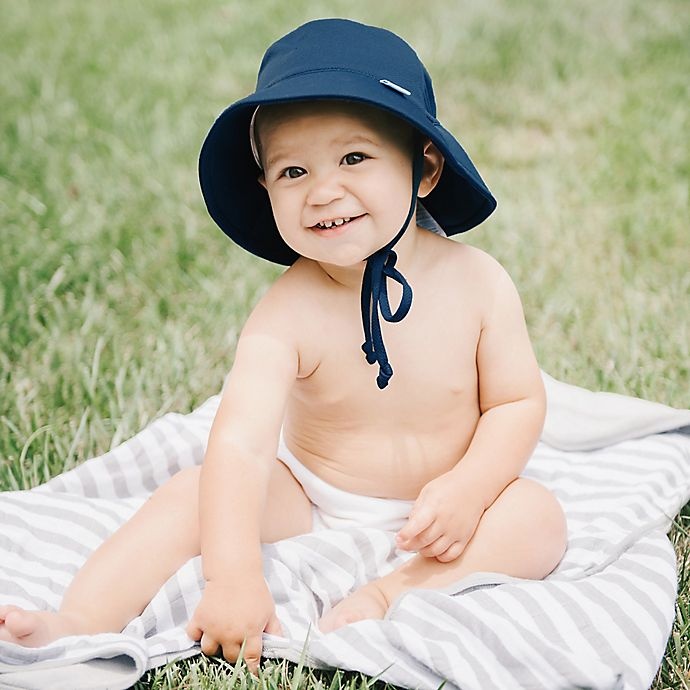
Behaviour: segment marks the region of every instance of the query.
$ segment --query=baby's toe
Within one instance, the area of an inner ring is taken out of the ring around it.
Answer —
[[[325,633],[331,632],[339,628],[364,618],[361,612],[352,609],[344,602],[342,602],[325,614],[320,620],[318,625],[320,630]]]
[[[39,616],[35,612],[27,611],[15,607],[14,610],[9,611],[5,616],[5,628],[10,634],[16,638],[21,638],[34,633],[41,624]]]
[[[0,605],[0,623],[3,623],[7,614],[12,611],[17,611],[22,610],[18,606],[14,605]]]

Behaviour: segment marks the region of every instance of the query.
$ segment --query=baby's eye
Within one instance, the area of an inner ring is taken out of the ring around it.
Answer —
[[[304,174],[305,174],[305,170],[299,167],[295,166],[291,166],[283,170],[280,177],[286,177],[290,179],[295,179],[299,177]]]
[[[348,166],[355,165],[363,161],[368,157],[364,154],[359,152],[354,152],[348,154],[344,156],[343,160]]]

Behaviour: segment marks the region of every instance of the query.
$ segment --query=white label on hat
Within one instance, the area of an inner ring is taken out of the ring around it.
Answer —
[[[407,96],[412,95],[410,91],[386,79],[380,79],[380,83],[402,94]]]

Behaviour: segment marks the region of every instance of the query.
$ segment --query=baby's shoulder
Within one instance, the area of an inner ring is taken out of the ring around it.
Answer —
[[[273,282],[255,305],[243,327],[241,337],[253,334],[259,334],[283,343],[298,352],[300,364],[300,376],[305,375],[313,370],[315,358],[310,345],[315,340],[314,333],[318,326],[318,310],[319,306],[318,291],[314,289],[317,279],[311,267],[299,259]]]
[[[516,289],[507,271],[498,260],[484,250],[456,240],[444,239],[445,246],[440,245],[435,248],[442,250],[436,257],[426,277],[429,290],[433,292],[435,304],[445,305],[448,313],[462,314],[465,324],[469,318],[484,323],[494,310],[497,302],[514,302]]]
[[[274,323],[279,325],[282,330],[299,320],[300,315],[304,313],[311,293],[309,287],[311,281],[305,266],[298,261],[278,277],[268,288],[256,304],[250,316],[250,320],[268,325]]]
[[[510,279],[506,270],[497,259],[484,250],[456,240],[446,239],[447,244],[445,248],[444,266],[451,276],[463,283],[463,287],[473,287],[472,292],[476,292],[477,288],[489,289]]]

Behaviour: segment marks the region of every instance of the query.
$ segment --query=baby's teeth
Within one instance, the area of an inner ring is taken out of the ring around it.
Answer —
[[[334,220],[323,221],[317,224],[317,226],[326,229],[328,229],[334,226],[340,226],[345,223],[350,221],[352,219],[349,217],[345,218],[342,218]]]

